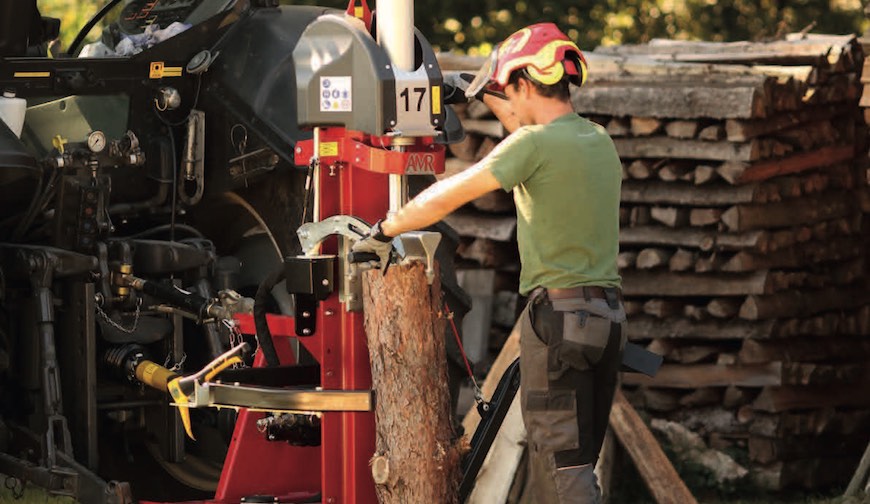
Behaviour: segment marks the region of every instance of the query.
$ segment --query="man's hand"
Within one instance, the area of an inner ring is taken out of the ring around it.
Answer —
[[[467,73],[454,73],[445,74],[443,79],[444,93],[444,104],[466,103],[470,100],[466,97],[466,92],[474,78],[474,75]],[[481,99],[483,92],[474,98]]]
[[[370,228],[369,232],[353,245],[352,252],[357,253],[374,253],[380,258],[380,262],[384,274],[389,266],[391,257],[393,251],[392,238],[383,233],[381,229],[381,219]]]

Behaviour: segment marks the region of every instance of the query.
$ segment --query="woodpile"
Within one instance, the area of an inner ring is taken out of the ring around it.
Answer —
[[[620,267],[630,320],[629,338],[665,356],[666,363],[655,380],[626,373],[623,388],[631,403],[658,418],[675,421],[702,435],[709,447],[744,450],[753,479],[770,490],[797,486],[817,488],[846,483],[858,463],[870,432],[870,292],[868,250],[867,128],[859,104],[863,54],[856,37],[795,34],[782,41],[763,43],[708,43],[657,40],[645,45],[601,47],[588,54],[591,81],[572,97],[578,112],[607,128],[623,160]],[[448,219],[464,240],[458,254],[467,266],[497,270],[494,314],[513,314],[518,301],[513,294],[519,267],[516,252],[514,207],[506,194],[493,192]],[[451,146],[448,173],[462,171],[489,152],[505,134],[484,104],[474,103],[456,108],[469,134],[463,143]],[[476,69],[480,60],[444,56],[442,64],[446,71]],[[494,316],[493,343],[497,346],[514,319]]]

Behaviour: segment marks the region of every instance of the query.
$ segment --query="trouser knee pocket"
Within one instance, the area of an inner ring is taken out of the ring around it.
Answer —
[[[577,449],[580,445],[577,412],[576,396],[574,390],[530,390],[527,395],[526,414],[526,425],[529,433],[531,446],[533,450],[554,453],[560,451]]]

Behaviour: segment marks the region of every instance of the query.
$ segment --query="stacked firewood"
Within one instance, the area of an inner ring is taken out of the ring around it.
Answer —
[[[656,379],[626,373],[622,382],[629,400],[655,417],[675,420],[703,435],[712,447],[742,450],[757,482],[770,489],[798,486],[816,488],[847,481],[870,436],[870,301],[865,214],[870,212],[866,179],[867,131],[858,103],[863,55],[854,37],[797,34],[784,41],[764,43],[714,43],[655,41],[647,45],[602,47],[589,54],[590,82],[573,97],[577,111],[607,128],[624,162],[619,263],[630,321],[629,338],[665,356],[665,364]],[[488,195],[449,219],[468,243],[458,252],[463,259],[508,274],[517,270],[512,209],[503,194]],[[470,137],[451,149],[450,171],[462,170],[491,150],[504,133],[481,104],[458,108]],[[449,70],[459,70],[457,58],[444,58]],[[509,302],[509,312],[517,302],[506,293],[495,296]]]

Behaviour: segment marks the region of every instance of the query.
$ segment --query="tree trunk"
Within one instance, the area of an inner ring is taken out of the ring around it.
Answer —
[[[374,390],[376,395],[376,420],[377,432],[376,451],[372,460],[372,469],[379,501],[383,504],[421,502],[457,503],[460,477],[461,445],[453,429],[447,378],[442,301],[439,278],[429,287],[423,264],[392,266],[385,276],[377,269],[364,274],[363,288],[366,329]]]

